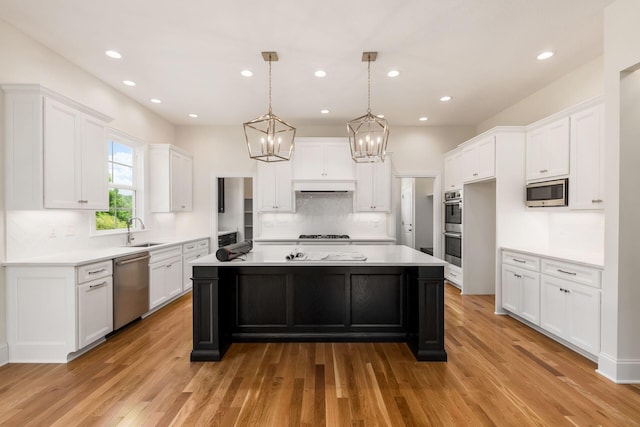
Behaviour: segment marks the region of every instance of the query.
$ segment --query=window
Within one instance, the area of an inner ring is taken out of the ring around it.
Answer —
[[[96,231],[114,230],[127,228],[127,221],[136,216],[135,153],[135,148],[133,144],[128,144],[124,142],[115,140],[109,140],[108,159],[109,181],[109,211],[96,212],[95,217],[95,227]]]

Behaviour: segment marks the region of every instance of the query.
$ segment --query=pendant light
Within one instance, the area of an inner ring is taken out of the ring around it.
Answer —
[[[254,159],[266,162],[289,161],[292,154],[296,129],[272,113],[271,100],[272,85],[271,84],[271,65],[272,61],[278,61],[278,56],[276,52],[262,52],[263,59],[268,62],[269,72],[269,87],[268,98],[269,106],[267,114],[263,115],[243,124],[246,141],[250,157]]]
[[[350,147],[353,160],[358,163],[373,162],[383,162],[386,153],[389,131],[387,120],[372,114],[371,109],[370,97],[371,91],[371,81],[370,64],[377,59],[377,52],[363,52],[362,61],[368,63],[368,106],[366,114],[347,123]]]

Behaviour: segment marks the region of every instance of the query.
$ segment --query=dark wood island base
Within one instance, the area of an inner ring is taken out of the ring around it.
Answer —
[[[220,361],[232,342],[306,342],[313,341],[336,342],[406,342],[418,361],[447,361],[447,355],[444,346],[444,266],[305,266],[301,265],[281,266],[246,266],[228,263],[223,266],[193,266],[193,348],[190,361]]]

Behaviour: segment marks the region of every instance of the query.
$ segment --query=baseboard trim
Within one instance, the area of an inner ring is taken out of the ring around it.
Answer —
[[[7,343],[1,343],[0,346],[0,366],[2,366],[9,363],[9,356],[8,347]]]
[[[598,368],[596,372],[606,378],[618,384],[640,384],[640,359],[617,359],[605,353],[600,353],[598,357]]]

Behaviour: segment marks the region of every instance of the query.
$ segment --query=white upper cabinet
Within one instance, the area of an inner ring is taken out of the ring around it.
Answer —
[[[447,154],[444,159],[444,191],[459,189],[463,188],[462,187],[463,155],[464,154],[460,150]]]
[[[352,159],[350,150],[347,138],[297,138],[295,144],[293,160],[293,180],[324,180],[351,181],[355,180],[355,163]]]
[[[374,163],[358,163],[356,166],[357,171],[356,194],[356,211],[391,212],[390,190],[391,184],[391,159],[388,154],[384,162]]]
[[[603,105],[598,105],[580,112],[571,115],[571,174],[569,182],[570,189],[569,194],[569,205],[571,209],[604,209],[604,146]]]
[[[108,173],[107,169],[108,149],[106,135],[106,126],[103,122],[94,119],[75,109],[55,100],[46,98],[45,103],[44,126],[44,208],[60,208],[104,210],[108,209]]]
[[[569,118],[565,117],[544,126],[527,131],[526,152],[526,177],[527,181],[547,179],[561,176],[565,176],[569,174],[570,137],[569,128]]]
[[[7,209],[31,209],[54,208],[104,210],[108,209],[108,149],[106,131],[106,124],[111,118],[38,85],[3,85],[5,104],[5,201]]]
[[[150,207],[152,212],[176,212],[192,210],[192,154],[168,144],[153,144],[149,146],[150,182]]]
[[[462,154],[462,170],[463,182],[472,182],[495,177],[495,136],[490,136],[480,140],[463,149]]]
[[[284,161],[271,163],[258,162],[257,172],[258,186],[258,204],[260,212],[289,212],[293,211],[293,197],[291,175],[292,165],[290,161]]]

